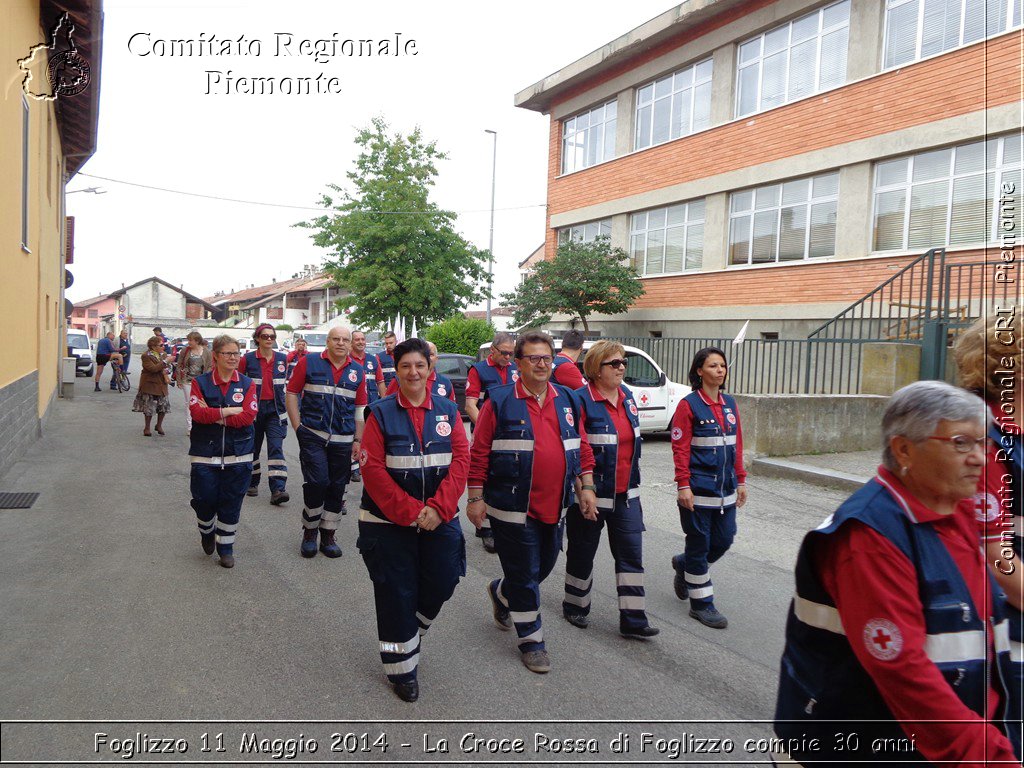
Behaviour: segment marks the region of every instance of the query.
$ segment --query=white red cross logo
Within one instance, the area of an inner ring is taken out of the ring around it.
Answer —
[[[903,645],[902,633],[897,626],[887,619],[872,619],[865,625],[862,635],[863,641],[869,653],[873,656],[882,660],[892,660],[899,656]]]
[[[645,405],[649,402],[649,398],[646,392],[642,392],[639,398],[639,399],[642,404]]]

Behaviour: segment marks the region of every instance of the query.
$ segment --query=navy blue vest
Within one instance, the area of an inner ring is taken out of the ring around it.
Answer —
[[[491,366],[487,360],[482,360],[470,366],[476,370],[480,381],[481,391],[476,405],[481,408],[493,387],[504,386],[514,383],[518,378],[518,368],[514,362],[509,363],[506,374],[507,382],[503,382],[496,366]]]
[[[190,457],[217,459],[217,461],[198,461],[194,458],[193,463],[215,464],[220,465],[251,462],[253,458],[254,429],[252,425],[240,429],[219,424],[202,424],[194,420],[190,433]],[[221,391],[221,387],[213,381],[213,371],[195,377],[194,382],[200,387],[203,399],[210,408],[242,407],[246,393],[253,382],[249,377],[240,374],[238,380],[229,383],[226,395]]]
[[[285,388],[288,376],[287,355],[279,351],[274,351],[274,359],[272,369],[275,407],[278,414],[283,417],[286,413],[285,404]],[[259,401],[262,385],[262,369],[258,351],[250,351],[243,356],[244,373],[256,383],[257,391],[256,396]]]
[[[431,397],[431,408],[424,413],[423,437],[421,442],[405,409],[399,405],[397,395],[378,400],[368,408],[380,427],[383,436],[387,471],[396,484],[410,496],[424,502],[436,494],[438,488],[448,473],[452,459],[451,433],[453,429],[463,429],[456,405],[445,398]],[[387,519],[364,486],[360,507],[378,518]]]
[[[395,362],[392,355],[385,352],[381,352],[376,355],[377,362],[383,375],[383,381],[386,389],[396,377]]]
[[[532,485],[534,449],[534,434],[526,399],[516,398],[515,383],[491,388],[490,393],[496,424],[491,446],[487,481],[484,488],[484,497],[488,516],[507,522],[525,524]],[[575,492],[573,482],[581,472],[579,420],[581,407],[578,398],[567,388],[554,384],[555,395],[553,403],[558,419],[560,435],[565,453],[566,472],[561,491],[562,514],[574,502]]]
[[[379,365],[376,355],[366,354],[361,364],[365,372],[365,380],[367,384],[368,403],[372,403],[379,399],[375,377],[377,369]]]
[[[593,450],[596,463],[594,475],[598,508],[607,511],[614,509],[617,459],[619,441],[614,422],[604,401],[595,401],[590,384],[575,391],[583,403],[587,440]],[[630,423],[634,431],[633,456],[627,495],[630,499],[639,498],[640,475],[639,466],[641,443],[638,410],[632,395],[626,388],[620,386],[619,391]]]
[[[355,432],[356,410],[355,401],[360,383],[364,382],[365,374],[363,366],[354,360],[348,359],[336,386],[334,382],[333,371],[330,361],[318,354],[306,355],[306,374],[300,406],[300,420],[303,427],[321,437],[325,442],[342,443],[351,443]]]
[[[705,403],[698,392],[694,391],[685,397],[693,415],[692,434],[690,446],[690,489],[694,495],[694,508],[719,509],[735,505],[737,483],[735,471],[736,443],[739,423],[738,412],[734,399],[729,395],[722,393],[725,429],[719,424],[711,407]]]
[[[993,580],[989,579],[993,594],[991,618],[979,616],[963,578],[931,523],[918,523],[911,519],[889,490],[876,478],[854,493],[822,526],[807,534],[800,549],[796,569],[796,595],[791,603],[786,628],[786,644],[781,663],[775,730],[780,737],[796,740],[818,738],[820,750],[813,753],[813,759],[878,760],[870,750],[873,739],[906,737],[871,678],[853,655],[850,642],[863,642],[859,632],[849,639],[833,602],[816,575],[812,553],[817,539],[835,533],[846,521],[859,520],[892,542],[914,566],[928,635],[926,650],[960,700],[983,718],[987,710],[987,619],[992,623],[997,664],[992,677],[1005,702],[1020,701],[1020,663],[1011,661],[1007,625]],[[837,751],[835,734],[842,726],[830,720],[859,720],[860,754],[843,744]],[[1005,729],[1020,758],[1020,727]],[[921,759],[920,753],[901,754],[900,759]],[[795,760],[812,757],[789,752]],[[879,629],[880,641],[887,641],[883,628]]]

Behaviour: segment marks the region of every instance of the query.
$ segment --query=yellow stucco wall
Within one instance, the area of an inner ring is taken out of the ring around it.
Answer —
[[[0,27],[0,207],[6,214],[0,218],[0,317],[6,338],[19,339],[20,353],[0,356],[0,388],[37,370],[39,387],[38,417],[43,416],[57,389],[63,330],[63,233],[61,144],[53,102],[23,97],[18,59],[27,55],[32,46],[44,41],[44,35],[39,26],[39,0],[3,0],[4,19]],[[29,120],[28,139],[29,164],[27,252],[22,243],[22,184],[23,110],[27,102]],[[43,68],[36,66],[32,72],[43,73]]]

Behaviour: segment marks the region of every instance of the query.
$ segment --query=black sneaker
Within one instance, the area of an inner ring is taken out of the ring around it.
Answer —
[[[728,623],[726,617],[722,614],[713,606],[709,606],[702,608],[690,608],[689,615],[708,627],[723,629],[727,627]]]
[[[94,387],[94,392],[100,392],[102,391],[101,388],[97,382]]]
[[[513,625],[509,610],[503,606],[496,596],[495,591],[498,581],[496,580],[488,584],[487,591],[488,595],[492,603],[492,612],[494,621],[498,628],[504,631],[511,629]]]
[[[288,502],[290,498],[289,494],[285,491],[273,491],[271,497],[270,503],[276,506]]]
[[[246,492],[246,496],[250,497],[254,497],[258,496],[258,486],[250,486]]]
[[[417,701],[419,696],[419,690],[418,681],[414,679],[406,682],[397,683],[393,683],[393,688],[395,692],[403,701],[412,703]]]
[[[563,608],[563,616],[569,623],[578,628],[585,629],[589,626],[589,617],[586,615],[578,613],[573,613]]]
[[[654,637],[660,633],[659,629],[649,625],[642,627],[625,628],[620,625],[620,634],[626,638],[632,638],[644,640]]]
[[[672,557],[672,565],[674,572],[673,588],[678,599],[685,601],[689,598],[688,589],[683,573],[677,569],[677,556]]]

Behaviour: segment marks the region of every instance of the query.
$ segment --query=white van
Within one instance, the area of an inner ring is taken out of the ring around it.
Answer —
[[[627,366],[623,382],[633,395],[639,411],[641,432],[659,432],[668,430],[678,402],[690,392],[690,388],[670,380],[657,363],[644,350],[623,344],[627,361]],[[577,365],[582,372],[582,363],[588,350],[593,344],[594,340],[586,340]],[[478,359],[485,359],[490,351],[491,344],[481,345],[478,354]],[[561,340],[555,339],[556,353],[561,349]]]
[[[95,372],[93,355],[87,333],[83,330],[66,328],[67,344],[71,354],[76,358],[76,375],[92,376]]]

